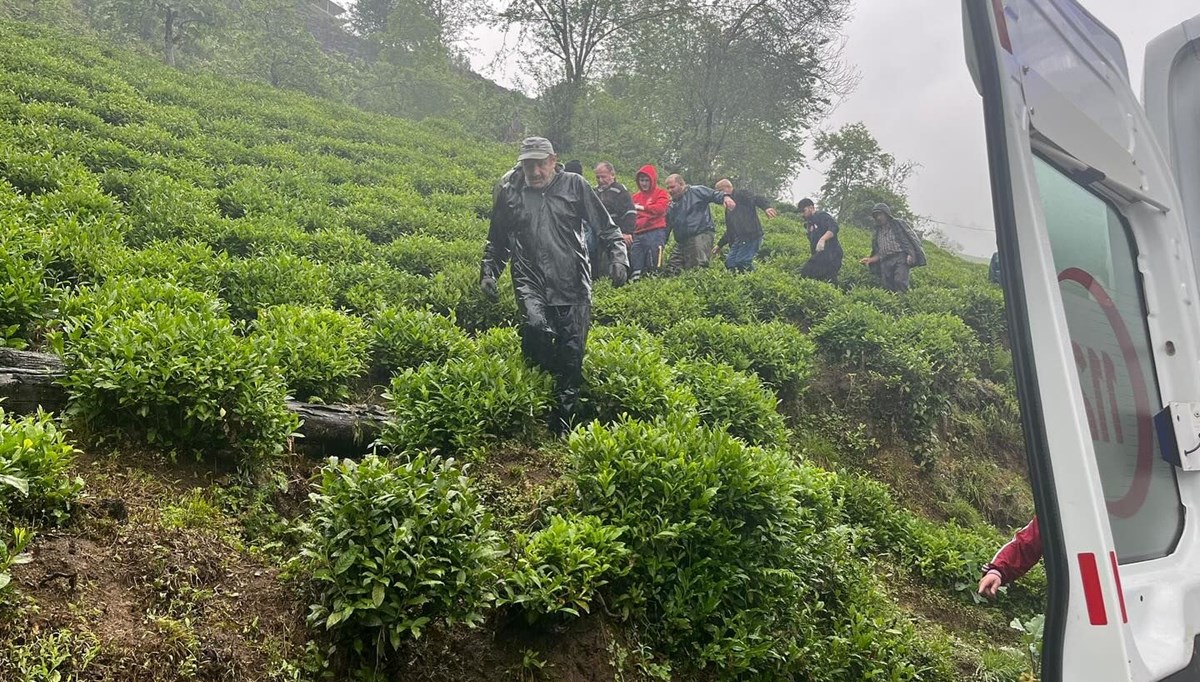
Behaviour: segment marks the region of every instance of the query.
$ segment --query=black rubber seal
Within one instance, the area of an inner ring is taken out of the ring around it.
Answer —
[[[988,0],[968,0],[963,4],[969,24],[984,104],[985,136],[990,162],[990,175],[994,217],[1016,384],[1031,484],[1040,525],[1048,583],[1043,642],[1041,679],[1045,682],[1058,682],[1063,679],[1063,649],[1069,600],[1069,571],[1051,463],[1034,357],[1026,291],[1023,283],[1002,92],[1002,74],[995,50],[992,1]]]

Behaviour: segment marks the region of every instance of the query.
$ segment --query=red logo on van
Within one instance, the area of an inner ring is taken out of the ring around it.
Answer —
[[[1083,287],[1101,308],[1116,338],[1130,383],[1136,416],[1137,431],[1136,458],[1133,481],[1123,496],[1117,499],[1105,499],[1109,513],[1121,518],[1132,517],[1146,500],[1154,458],[1152,413],[1148,390],[1138,355],[1129,332],[1112,299],[1091,274],[1079,268],[1067,268],[1058,275],[1058,282],[1071,281]],[[1084,402],[1093,441],[1126,443],[1117,408],[1116,366],[1107,352],[1097,352],[1073,342],[1072,346],[1076,362],[1081,371],[1088,368],[1091,378],[1091,386],[1084,386]]]

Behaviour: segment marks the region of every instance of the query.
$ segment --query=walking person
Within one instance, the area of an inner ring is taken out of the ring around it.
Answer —
[[[639,191],[632,196],[636,213],[634,233],[630,248],[630,260],[631,280],[637,280],[643,276],[653,274],[661,267],[662,257],[668,234],[666,218],[670,197],[666,191],[658,186],[657,171],[653,165],[647,164],[636,173],[635,180]]]
[[[816,209],[813,200],[804,197],[798,204],[804,218],[812,255],[801,270],[801,276],[835,284],[843,262],[844,253],[837,236],[839,229],[837,221],[827,212]]]
[[[615,223],[621,231],[627,250],[631,246],[636,225],[636,212],[630,192],[617,180],[614,166],[608,162],[600,162],[594,170],[597,183],[595,192]],[[609,270],[607,259],[602,252],[593,261],[593,276],[598,277]]]
[[[675,274],[684,270],[699,267],[707,267],[714,245],[715,225],[709,208],[710,204],[724,205],[728,212],[737,209],[737,203],[727,194],[707,187],[688,185],[681,175],[673,174],[667,177],[667,192],[672,197],[667,213],[667,226],[676,243],[668,260],[666,268],[668,273]]]
[[[718,255],[726,245],[730,245],[730,251],[725,261],[726,269],[735,272],[748,272],[754,269],[754,260],[763,243],[763,231],[757,210],[762,208],[768,217],[773,218],[777,216],[777,212],[766,198],[754,194],[744,189],[736,190],[729,179],[722,179],[715,184],[714,189],[732,197],[736,205],[735,209],[725,211],[725,232],[713,250],[713,256]]]
[[[619,287],[626,283],[628,262],[624,240],[594,191],[580,175],[559,170],[552,144],[544,138],[533,137],[523,140],[518,156],[519,166],[505,175],[495,189],[491,220],[480,273],[480,289],[492,300],[498,296],[497,282],[508,261],[512,260],[512,277],[521,324],[522,353],[526,359],[554,376],[556,411],[550,427],[560,435],[572,427],[582,381],[582,366],[590,320],[592,282],[589,253],[585,244],[584,222],[593,227],[599,244],[611,260],[612,285]]]
[[[861,264],[869,266],[880,278],[885,289],[894,292],[905,292],[909,290],[911,268],[926,265],[926,257],[919,238],[906,221],[895,218],[888,206],[883,203],[877,203],[872,209],[872,217],[875,224],[871,256],[860,260]]]

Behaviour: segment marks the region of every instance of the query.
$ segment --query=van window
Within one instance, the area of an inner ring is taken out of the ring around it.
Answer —
[[[1171,552],[1182,530],[1183,513],[1173,467],[1160,457],[1152,416],[1162,408],[1152,358],[1133,240],[1126,223],[1114,207],[1041,159],[1036,159],[1036,177],[1041,196],[1075,361],[1083,391],[1086,412],[1119,561],[1129,563],[1163,557]],[[1056,471],[1056,478],[1070,474]]]

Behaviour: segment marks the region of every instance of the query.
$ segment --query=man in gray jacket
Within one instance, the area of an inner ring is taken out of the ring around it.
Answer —
[[[667,272],[674,274],[686,269],[707,266],[713,248],[716,228],[708,204],[724,205],[729,212],[738,206],[728,194],[701,186],[690,186],[678,173],[667,177],[667,191],[672,200],[668,208],[666,219],[668,230],[676,242],[666,265]]]
[[[926,265],[926,256],[921,245],[921,240],[906,221],[894,217],[888,205],[879,202],[872,209],[872,217],[875,223],[871,256],[860,260],[861,264],[869,266],[880,278],[885,289],[892,292],[905,292],[909,290],[910,268]]]
[[[595,231],[598,244],[609,256],[612,284],[618,288],[627,282],[628,262],[625,243],[621,233],[592,189],[580,175],[562,171],[550,141],[536,137],[523,140],[518,159],[520,166],[507,173],[494,190],[494,203],[481,269],[480,289],[493,300],[498,294],[497,281],[511,258],[513,282],[521,321],[522,351],[526,359],[551,374],[555,380],[557,414],[550,427],[561,435],[571,428],[582,381],[582,365],[589,326],[592,280],[589,253],[584,232],[585,223]]]

